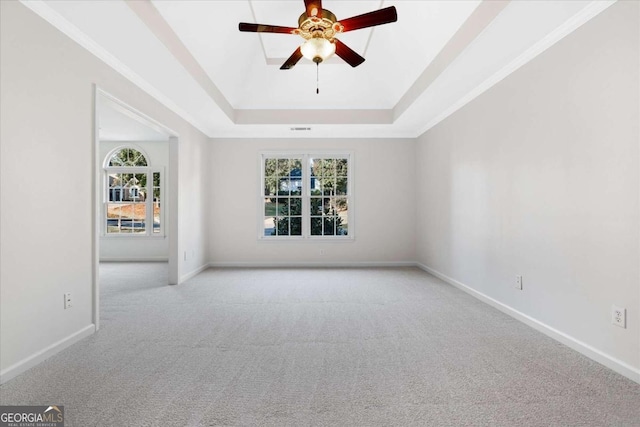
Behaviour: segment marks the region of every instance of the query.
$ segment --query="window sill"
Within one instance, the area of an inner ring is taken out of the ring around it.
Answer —
[[[164,235],[138,235],[134,234],[130,235],[122,234],[102,234],[99,238],[112,239],[123,239],[146,240],[162,240],[167,237]]]
[[[306,244],[315,243],[345,243],[354,242],[355,238],[352,236],[337,237],[329,236],[297,237],[290,237],[284,236],[280,237],[276,236],[262,236],[258,238],[258,242],[273,243],[308,243]]]

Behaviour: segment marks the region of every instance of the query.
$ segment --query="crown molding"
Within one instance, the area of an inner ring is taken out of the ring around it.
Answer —
[[[615,3],[618,0],[595,0],[585,7],[578,13],[558,27],[506,65],[461,98],[424,126],[418,130],[416,137],[420,136],[439,123],[511,74],[558,42],[572,32]]]
[[[96,42],[54,10],[44,0],[19,0],[23,5],[31,10],[88,51],[145,92],[200,131],[206,135],[211,136],[211,129],[195,120],[190,114],[176,104],[146,80],[115,57],[99,45]]]

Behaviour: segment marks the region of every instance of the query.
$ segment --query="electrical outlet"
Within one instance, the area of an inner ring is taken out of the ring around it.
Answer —
[[[68,309],[72,307],[72,294],[70,293],[65,293],[64,296],[64,309]]]
[[[187,251],[184,251],[184,261],[187,261],[188,258]]]
[[[522,276],[520,275],[516,275],[516,283],[515,285],[516,289],[522,290],[523,288],[523,283]]]
[[[626,309],[612,305],[612,324],[623,328],[626,328]]]

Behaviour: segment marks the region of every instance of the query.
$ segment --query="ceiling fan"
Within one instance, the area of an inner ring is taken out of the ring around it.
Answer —
[[[304,43],[294,51],[292,55],[284,62],[280,69],[285,70],[292,69],[303,56],[318,64],[335,53],[346,62],[354,68],[366,60],[334,36],[340,33],[385,24],[397,21],[397,9],[393,6],[338,21],[336,17],[331,11],[322,8],[322,0],[304,0],[305,6],[305,12],[300,15],[297,28],[239,22],[239,31],[244,32],[261,32],[291,34],[298,35],[305,39]]]

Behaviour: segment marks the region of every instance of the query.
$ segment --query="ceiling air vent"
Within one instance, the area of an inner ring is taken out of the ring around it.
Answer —
[[[293,131],[311,131],[311,128],[309,127],[291,127],[290,130]]]

